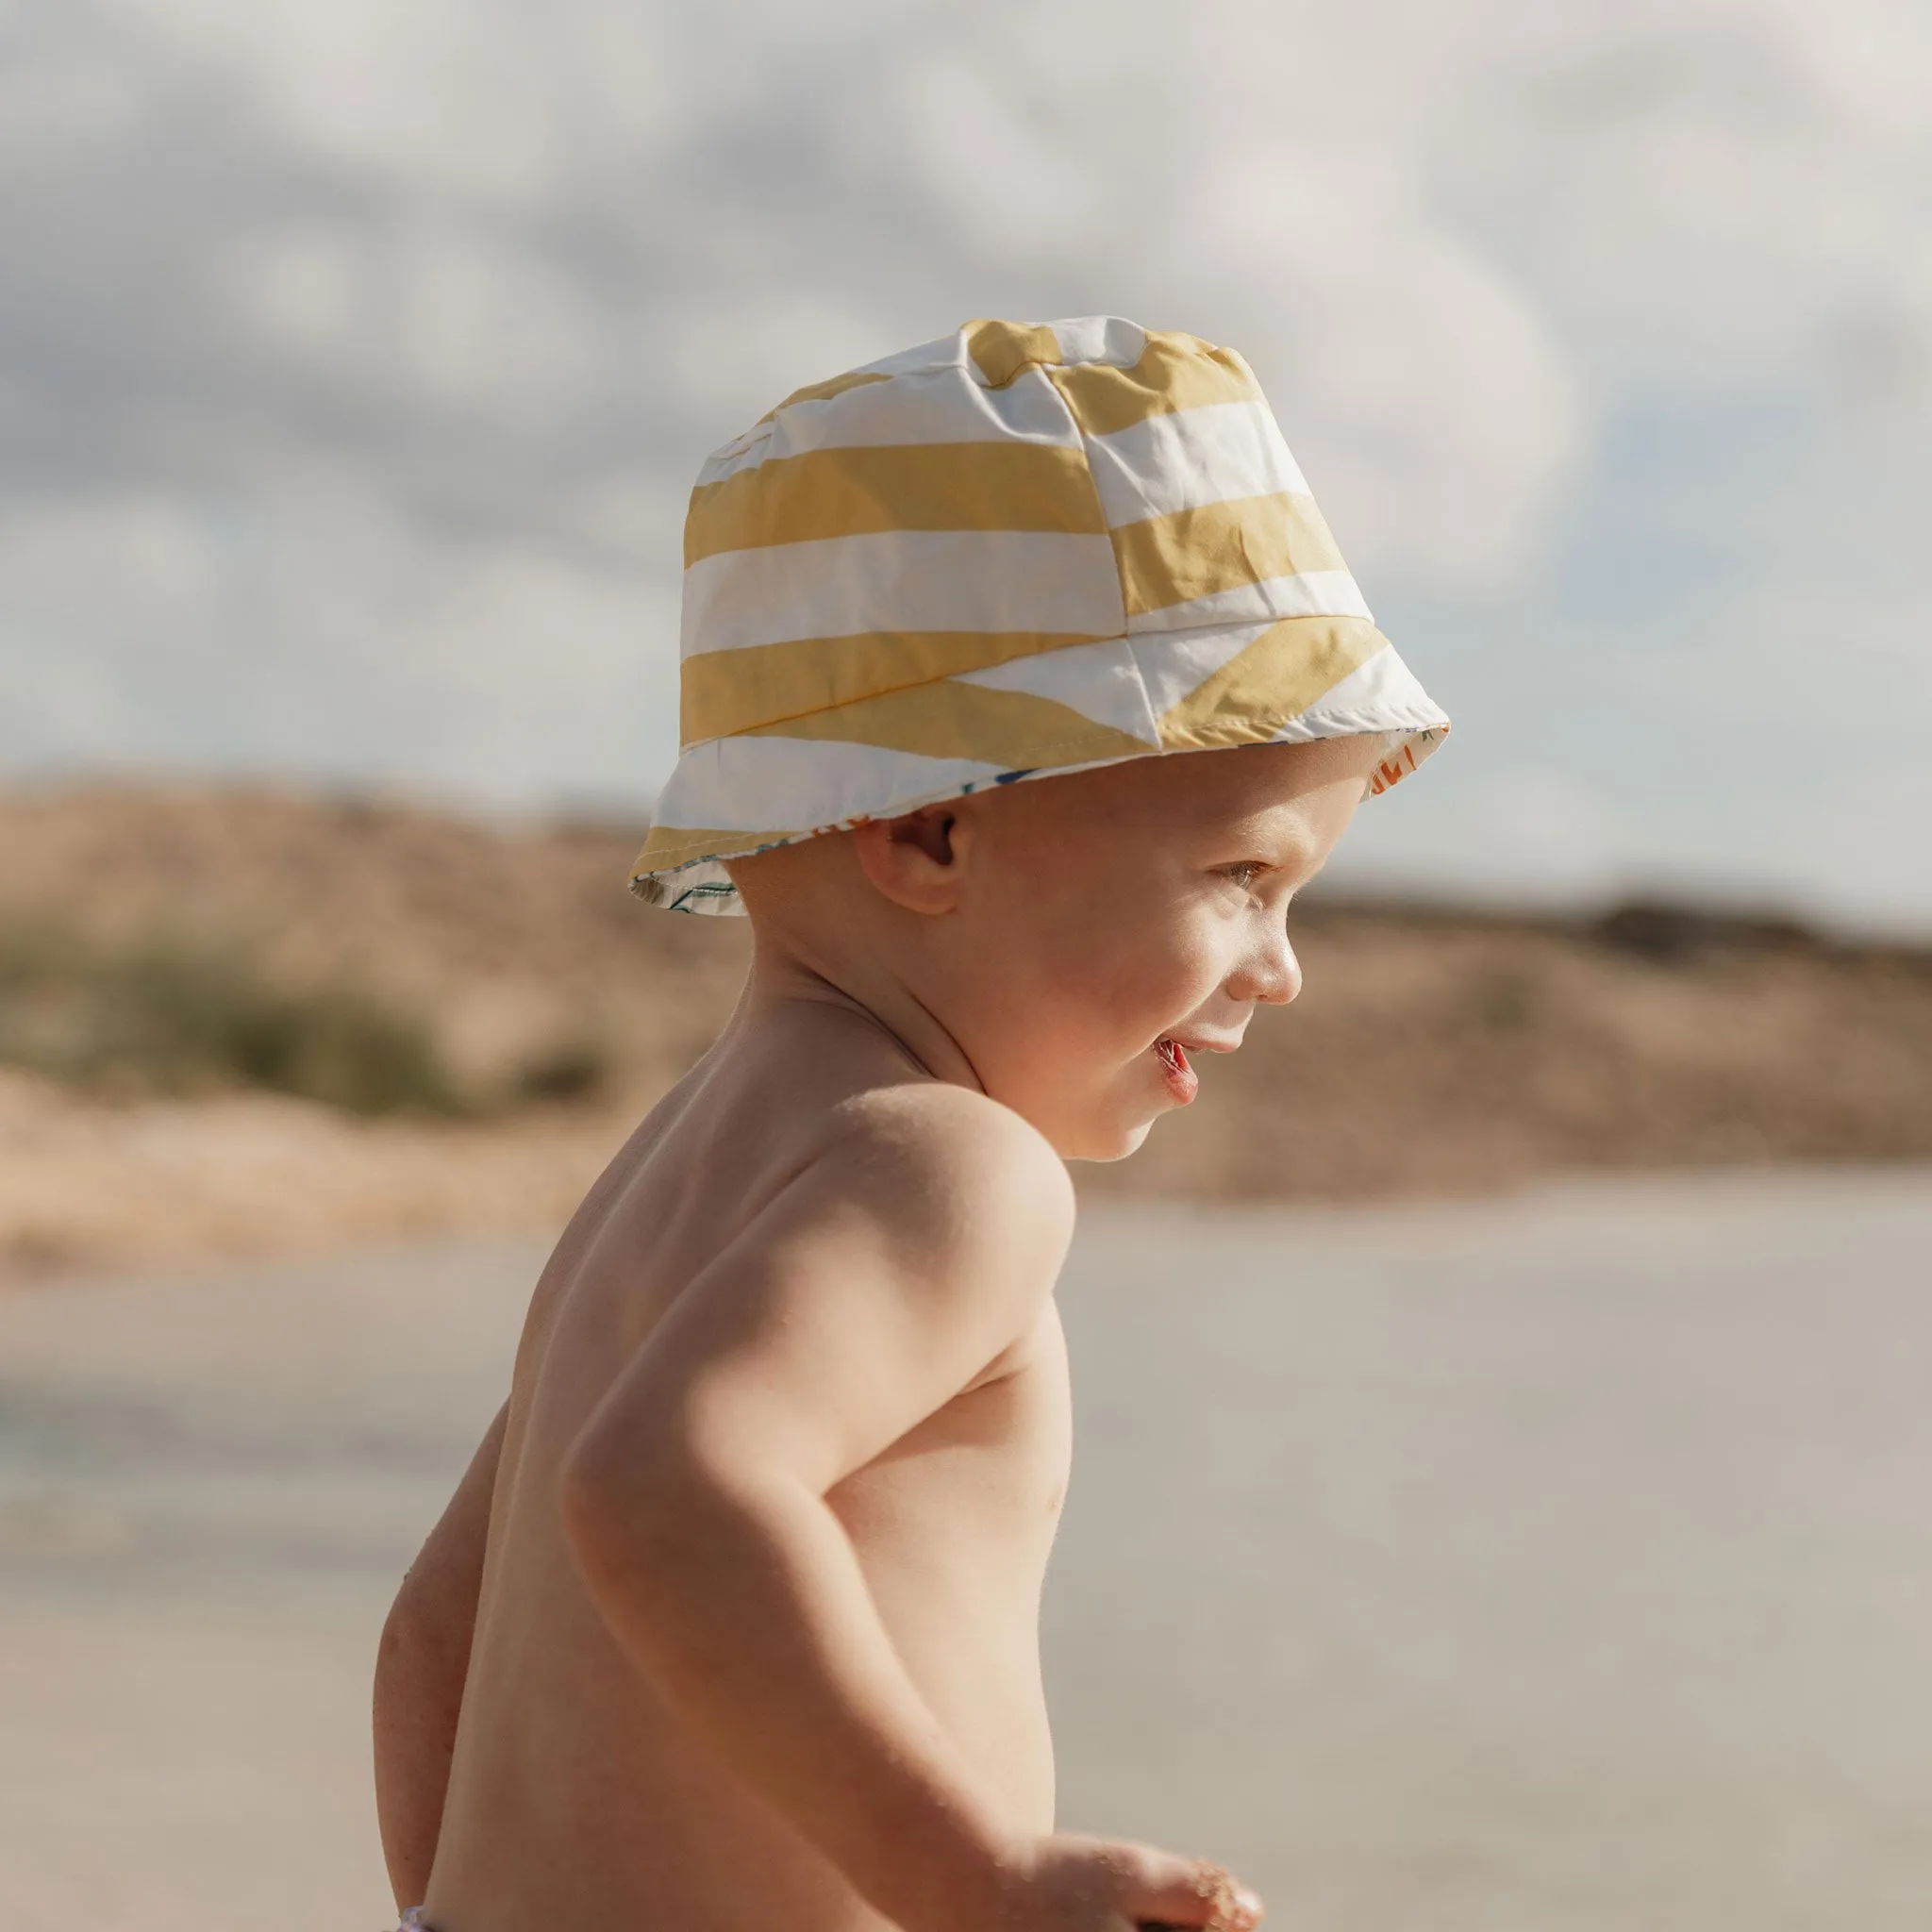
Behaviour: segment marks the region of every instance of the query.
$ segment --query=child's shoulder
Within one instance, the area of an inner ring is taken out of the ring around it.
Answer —
[[[1043,1135],[1015,1111],[985,1094],[938,1080],[874,1087],[841,1101],[827,1113],[812,1165],[814,1191],[843,1200],[891,1233],[964,1252],[1027,1250],[1050,1251],[1056,1268],[1073,1230],[1075,1196],[1065,1164]]]
[[[916,1177],[937,1187],[959,1185],[1038,1198],[1039,1205],[1063,1204],[1071,1213],[1073,1191],[1065,1163],[1043,1134],[1012,1108],[983,1093],[941,1080],[918,1080],[868,1088],[832,1108],[825,1127],[825,1146],[891,1165],[903,1178]]]

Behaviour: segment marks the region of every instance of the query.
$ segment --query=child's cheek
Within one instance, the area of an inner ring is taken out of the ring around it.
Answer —
[[[1176,994],[1184,990],[1189,1000],[1188,1011],[1208,1000],[1232,975],[1240,957],[1241,931],[1218,908],[1197,905],[1176,934],[1170,953],[1171,966]]]
[[[1098,1045],[1143,1046],[1208,1000],[1231,968],[1221,957],[1228,948],[1227,921],[1183,891],[1167,895],[1141,881],[1137,890],[1081,906],[1057,937],[1052,1002],[1063,1038],[1090,1038]]]

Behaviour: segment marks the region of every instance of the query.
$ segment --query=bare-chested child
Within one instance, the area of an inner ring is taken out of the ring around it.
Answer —
[[[714,1047],[645,1119],[573,1217],[535,1291],[508,1401],[404,1585],[385,1632],[376,1682],[376,1773],[384,1847],[399,1905],[437,1932],[662,1926],[679,1932],[1120,1932],[1149,1923],[1247,1932],[1260,1903],[1212,1864],[1136,1843],[1058,1835],[1037,1610],[1071,1454],[1066,1361],[1052,1292],[1074,1218],[1066,1160],[1120,1158],[1196,1090],[1191,1055],[1235,1049],[1255,1011],[1299,990],[1285,916],[1364,796],[1411,768],[1446,724],[1371,623],[1243,362],[1195,340],[1092,318],[1041,328],[986,323],[797,396],[707,465],[687,526],[684,740],[637,882],[655,903],[750,913],[755,955],[741,1006]]]

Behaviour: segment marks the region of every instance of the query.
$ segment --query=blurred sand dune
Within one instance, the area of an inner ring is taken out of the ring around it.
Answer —
[[[358,1244],[440,1235],[532,1234],[559,1228],[631,1124],[629,1114],[561,1109],[485,1124],[360,1119],[284,1097],[252,1093],[107,1106],[0,1067],[0,1280],[79,1268],[324,1252]]]
[[[553,1230],[641,1110],[691,1062],[730,1010],[747,957],[744,923],[653,915],[624,891],[636,827],[487,824],[390,803],[154,786],[0,793],[0,1273],[308,1251],[402,1237]],[[1123,1168],[1082,1172],[1090,1191],[1257,1200],[1474,1192],[1567,1172],[1932,1158],[1932,952],[1831,942],[1784,923],[1637,906],[1588,922],[1326,902],[1315,895],[1292,915],[1307,989],[1291,1012],[1261,1014],[1241,1055],[1206,1066],[1203,1099]]]

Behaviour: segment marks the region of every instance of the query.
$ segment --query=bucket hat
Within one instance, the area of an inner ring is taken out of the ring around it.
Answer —
[[[633,870],[632,890],[648,903],[689,912],[742,909],[722,861],[989,788],[1142,757],[1362,734],[1383,740],[1370,791],[1392,786],[1439,743],[1449,724],[1375,625],[1246,362],[1232,349],[1110,316],[1033,325],[986,320],[796,392],[704,464],[685,523],[679,754]]]

